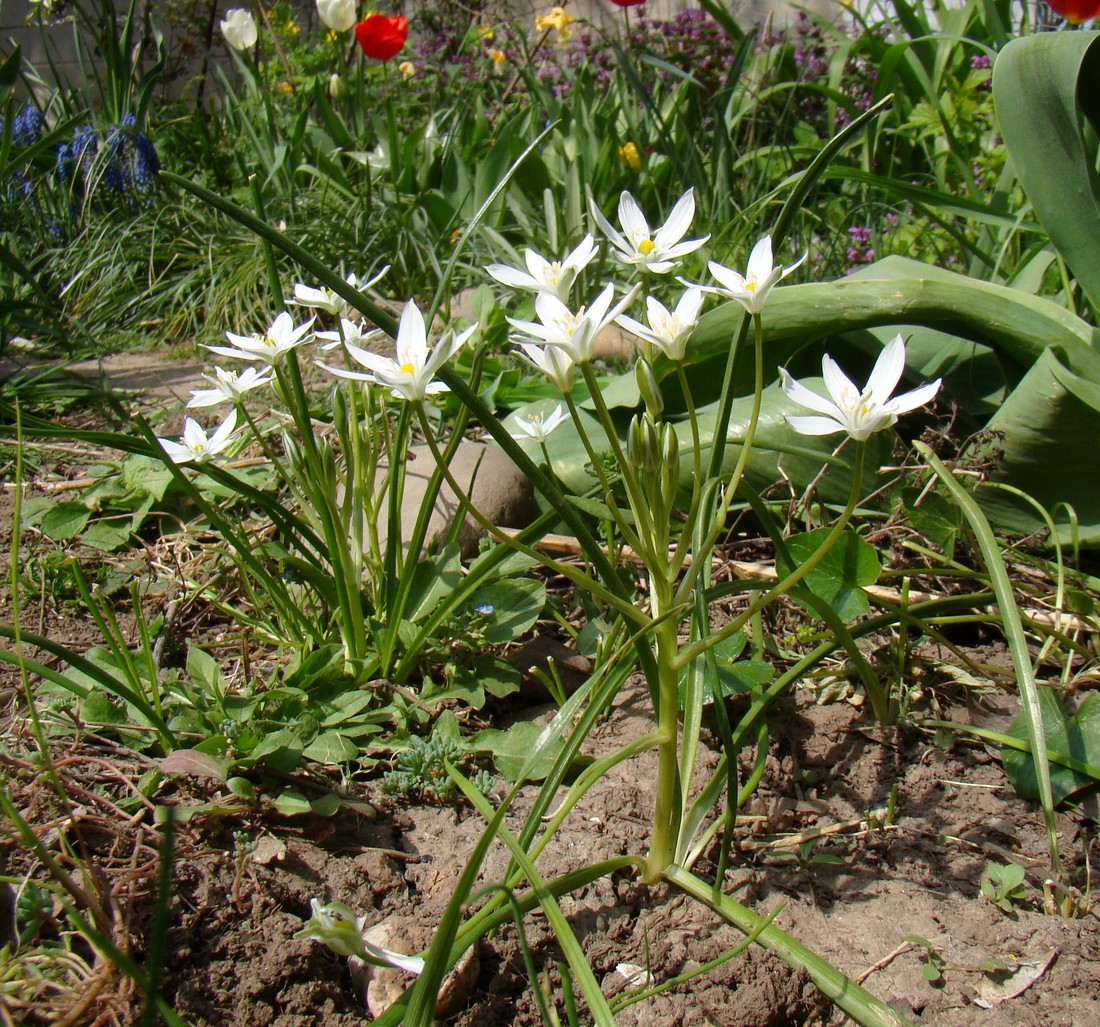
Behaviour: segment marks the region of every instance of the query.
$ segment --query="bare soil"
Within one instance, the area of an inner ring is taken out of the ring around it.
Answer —
[[[1100,1024],[1100,920],[1095,913],[1068,920],[1042,913],[1042,886],[1049,870],[1039,809],[1016,796],[993,751],[965,741],[943,749],[929,731],[876,729],[868,712],[843,700],[819,706],[808,689],[794,692],[769,714],[769,755],[761,785],[739,822],[722,890],[761,915],[780,909],[775,923],[916,1023],[945,1027]],[[223,811],[193,816],[176,831],[162,993],[181,1018],[197,1027],[339,1027],[370,1022],[344,960],[295,935],[309,915],[310,899],[342,902],[374,921],[398,913],[433,928],[485,824],[468,806],[394,804],[370,778],[340,783],[358,805],[329,817],[281,817],[269,805],[245,803],[208,778],[175,777],[162,787],[155,803],[220,802]],[[17,807],[52,853],[80,852],[98,875],[89,884],[109,899],[107,913],[139,963],[152,934],[160,833],[136,784],[151,762],[107,740],[84,738],[52,753],[70,793],[70,808],[62,812],[36,762],[16,674],[0,663],[6,730],[0,768]],[[741,940],[741,934],[702,906],[667,886],[647,887],[625,872],[566,897],[561,904],[605,993],[619,994],[629,985],[619,964],[641,966],[656,985],[719,957]],[[622,1025],[713,1025],[739,1027],[847,1023],[806,977],[757,946],[619,1014]],[[652,752],[618,765],[589,791],[538,862],[547,878],[617,854],[645,852],[656,770]],[[452,1021],[464,1027],[541,1023],[515,928],[506,926],[480,942],[480,973],[470,997]],[[104,965],[87,1009],[76,1006],[87,989],[56,995],[8,1020],[14,1023],[129,1024],[140,1020],[140,1001],[126,981]],[[653,729],[645,688],[632,681],[585,747],[596,758]],[[1068,812],[1057,819],[1066,877],[1084,887],[1098,851],[1093,823]],[[979,878],[989,862],[1026,867],[1026,900],[1009,913],[980,897]],[[560,952],[543,916],[535,914],[522,925],[540,976],[561,1011]],[[954,686],[936,694],[946,717],[974,723],[1013,713],[1013,696],[975,697]],[[80,649],[97,640],[77,612],[42,603],[42,630]],[[0,842],[0,875],[42,874],[8,825]],[[1031,961],[1042,968],[1028,987],[1000,1001],[993,985]],[[501,881],[508,853],[497,844],[481,870],[480,886]],[[928,939],[943,975],[931,984],[921,970],[929,952],[905,936]],[[717,864],[717,844],[694,868],[709,880]],[[10,544],[10,500],[0,503],[0,537]],[[507,815],[516,830],[531,801],[524,793]],[[705,739],[703,770],[717,763],[717,742]],[[237,856],[241,837],[260,843],[249,859]],[[529,708],[510,715],[547,718],[550,709]],[[992,958],[1009,968],[995,975],[980,968]],[[896,807],[889,824],[879,815],[894,794]],[[4,593],[0,620],[10,621],[10,596]],[[839,858],[839,865],[811,861],[822,853]]]

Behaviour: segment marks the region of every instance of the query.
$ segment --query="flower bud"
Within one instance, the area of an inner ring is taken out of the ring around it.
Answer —
[[[635,367],[635,376],[639,391],[645,404],[648,416],[655,421],[659,420],[664,408],[663,397],[658,380],[649,362],[644,357],[639,359]]]
[[[660,431],[651,419],[636,414],[630,425],[627,440],[627,456],[633,466],[644,473],[657,473],[662,467],[662,444]]]
[[[329,97],[334,101],[338,101],[346,95],[347,87],[343,79],[339,74],[334,72],[329,77],[326,90]]]
[[[679,444],[674,428],[669,424],[665,422],[662,426],[662,491],[670,504],[679,488],[679,467],[680,457]]]

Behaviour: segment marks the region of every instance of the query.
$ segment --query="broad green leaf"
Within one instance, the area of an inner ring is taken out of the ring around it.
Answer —
[[[228,763],[208,753],[195,749],[177,749],[159,761],[162,772],[189,776],[210,778],[220,782],[226,782],[226,771]]]
[[[343,736],[339,731],[330,730],[317,735],[302,751],[302,756],[321,764],[337,766],[348,763],[358,755],[358,747]]]
[[[54,505],[41,517],[40,528],[47,537],[56,541],[71,539],[82,531],[90,518],[91,512],[81,501],[64,501]]]
[[[881,571],[877,550],[852,531],[846,530],[810,573],[804,578],[803,585],[831,606],[841,619],[848,620],[864,615],[870,609],[864,588],[875,583]],[[802,564],[816,553],[821,543],[830,534],[831,528],[824,527],[792,537],[787,540],[789,554],[796,564]]]
[[[312,806],[308,798],[298,791],[286,790],[278,795],[274,801],[275,808],[284,816],[294,816],[312,813]]]
[[[991,479],[1018,487],[1050,512],[1058,502],[1072,506],[1079,520],[1080,540],[1088,546],[1100,543],[1100,494],[1094,476],[1087,470],[1100,465],[1100,378],[1089,381],[1066,369],[1051,351],[1046,351],[1038,360],[988,424],[989,429],[1004,436],[995,440],[991,448],[1002,452]],[[1034,511],[999,489],[981,489],[975,494],[987,516],[999,526],[1025,535],[1043,526]],[[1070,528],[1059,524],[1061,541],[1069,542]]]
[[[186,667],[187,673],[195,683],[203,686],[206,691],[213,695],[222,694],[226,688],[226,684],[217,661],[207,653],[197,647],[192,646],[187,652]]]
[[[421,561],[416,567],[406,609],[406,620],[414,622],[428,615],[443,596],[459,586],[462,579],[461,556],[458,544],[453,542],[435,556]]]
[[[518,721],[507,729],[486,729],[479,732],[469,740],[468,745],[471,750],[489,752],[498,771],[510,782],[515,781],[539,745],[543,729],[539,725],[529,721]],[[542,780],[550,770],[559,751],[564,744],[564,740],[559,737],[545,741],[535,766],[529,769],[526,779],[532,781]]]
[[[298,764],[303,748],[303,744],[296,734],[285,728],[266,735],[247,753],[247,760],[240,761],[249,765],[262,761],[273,769],[285,773],[291,773]]]
[[[961,510],[945,498],[933,492],[911,487],[903,490],[902,498],[908,522],[923,538],[940,548],[948,559],[952,557],[955,543],[963,521]]]
[[[477,591],[470,599],[467,608],[477,617],[477,625],[487,642],[494,644],[504,644],[518,639],[532,627],[541,613],[546,599],[546,590],[543,582],[533,578],[515,578],[501,580]]]
[[[1010,41],[996,57],[992,82],[996,112],[1014,169],[1039,219],[1096,311],[1100,311],[1100,177],[1097,172],[1096,130],[1100,128],[1100,97],[1096,94],[1100,72],[1100,33],[1079,32],[1044,32]],[[1091,122],[1092,134],[1086,132],[1086,120]]]
[[[1042,687],[1039,692],[1044,732],[1048,750],[1056,754],[1069,757],[1096,768],[1100,768],[1100,696],[1090,693],[1081,703],[1074,715],[1068,716],[1055,690],[1050,687]],[[1005,748],[1002,755],[1004,769],[1017,792],[1026,799],[1038,800],[1038,792],[1033,759],[1031,753]],[[1097,778],[1087,776],[1055,763],[1050,763],[1051,790],[1055,805],[1080,788],[1097,785]],[[1025,742],[1028,738],[1027,728],[1022,712],[1008,729],[1008,734]]]
[[[131,535],[130,525],[109,521],[97,521],[85,529],[81,536],[81,543],[88,547],[98,549],[104,552],[111,552],[121,548],[129,542]]]

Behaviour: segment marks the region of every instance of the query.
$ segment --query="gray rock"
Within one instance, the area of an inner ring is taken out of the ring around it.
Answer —
[[[456,482],[470,495],[477,510],[494,525],[519,528],[529,523],[537,513],[532,484],[504,452],[484,443],[462,440],[449,466]],[[402,540],[407,545],[424,501],[429,481],[435,468],[435,462],[427,445],[409,447],[402,508]],[[458,511],[460,501],[448,483],[444,482],[434,506],[428,529],[428,540],[446,535]],[[476,554],[479,540],[487,531],[468,514],[459,535],[459,542],[464,558]],[[387,526],[384,520],[378,524],[380,544],[385,542]],[[379,485],[388,468],[380,466],[376,481]]]

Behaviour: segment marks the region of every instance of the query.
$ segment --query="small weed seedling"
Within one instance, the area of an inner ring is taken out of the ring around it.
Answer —
[[[980,892],[986,899],[1006,913],[1015,916],[1017,908],[1026,900],[1026,890],[1024,883],[1025,870],[1017,864],[1010,863],[1005,865],[988,864],[980,879]]]
[[[942,987],[945,983],[943,973],[945,962],[943,955],[936,949],[928,939],[915,935],[906,935],[904,940],[910,944],[923,950],[921,970],[924,977],[932,987]]]

